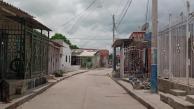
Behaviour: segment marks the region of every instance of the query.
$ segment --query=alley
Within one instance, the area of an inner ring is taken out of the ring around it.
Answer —
[[[65,80],[52,87],[42,94],[36,97],[30,101],[19,107],[17,108],[20,109],[146,109],[144,106],[130,96],[119,86],[107,76],[107,73],[111,72],[111,69],[99,69],[97,70],[92,70],[86,73],[75,76],[71,78]]]

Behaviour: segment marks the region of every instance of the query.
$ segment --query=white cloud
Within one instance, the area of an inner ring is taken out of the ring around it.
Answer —
[[[127,0],[97,0],[96,4],[90,9],[85,12],[82,17],[79,21],[75,23],[76,19],[68,24],[69,25],[64,26],[63,24],[73,17],[78,15],[94,0],[5,0],[8,2],[30,13],[53,30],[53,32],[61,32],[69,37],[78,38],[76,39],[71,39],[72,42],[77,44],[81,47],[94,48],[111,48],[112,40],[80,40],[79,38],[108,39],[112,39],[112,14],[115,13],[117,19],[119,18],[118,13],[121,13],[122,7],[126,4]],[[119,29],[119,33],[117,37],[128,37],[128,34],[134,31],[137,31],[138,27],[142,25],[145,21],[145,17],[146,5],[147,0],[133,0],[133,1],[125,18]],[[180,12],[185,10],[185,0],[158,0],[159,4],[159,23],[167,25],[168,16],[170,12],[175,17],[179,16]],[[191,2],[191,7],[194,12],[194,1],[190,0]],[[149,14],[150,18],[151,20],[151,15]],[[76,24],[72,27],[72,26],[73,24]],[[151,7],[150,10],[151,12]]]

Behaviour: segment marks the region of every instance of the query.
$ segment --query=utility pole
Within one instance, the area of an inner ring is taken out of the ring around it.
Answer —
[[[186,29],[186,70],[187,84],[189,87],[189,68],[190,64],[189,53],[189,42],[190,36],[189,27],[189,23],[190,9],[190,4],[188,0],[187,1],[187,16],[186,14],[187,18]]]
[[[116,70],[116,47],[113,47],[113,72],[117,71]],[[115,17],[114,13],[112,17],[113,21],[113,45],[115,41],[115,28],[116,30],[115,22]]]
[[[152,62],[151,69],[152,67],[151,72],[151,92],[153,93],[157,93],[158,91],[158,82],[157,67],[157,43],[158,27],[158,0],[152,0],[152,49],[151,47],[152,51]]]

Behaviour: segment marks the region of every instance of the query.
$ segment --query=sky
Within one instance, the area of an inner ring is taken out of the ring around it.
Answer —
[[[122,10],[124,6],[127,2],[127,0],[97,0],[92,7],[87,10],[84,10],[95,0],[3,0],[27,12],[32,15],[38,20],[53,30],[52,35],[56,33],[61,33],[70,39],[73,44],[77,44],[80,48],[85,48],[108,49],[111,50],[112,40],[112,15],[115,14],[116,24],[118,24],[121,14]],[[116,38],[128,38],[133,31],[138,31],[141,26],[146,22],[146,5],[148,0],[133,0],[131,5],[123,21],[116,31]],[[158,20],[159,24],[159,28],[168,24],[168,17],[170,13],[172,14],[174,19],[180,18],[180,13],[185,12],[186,8],[186,0],[158,0],[159,8],[158,6],[159,14],[159,18]],[[149,22],[151,22],[151,0],[150,1],[149,7],[148,18]],[[194,11],[194,1],[190,0],[191,6],[191,11]],[[80,15],[82,17],[75,17]]]

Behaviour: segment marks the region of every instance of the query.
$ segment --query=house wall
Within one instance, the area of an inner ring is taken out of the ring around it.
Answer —
[[[60,48],[60,55],[59,68],[60,70],[69,71],[71,70],[71,50],[68,44],[67,44],[61,40],[53,40],[56,42],[60,44],[61,45],[62,45],[64,46]]]
[[[94,63],[93,68],[97,68],[101,67],[100,64],[100,60],[101,58],[99,52],[95,54],[97,55],[94,56],[93,63]]]
[[[49,45],[49,61],[48,70],[48,74],[51,74],[59,70],[59,66],[60,54],[60,48],[52,44],[52,41]]]
[[[108,67],[109,65],[108,61],[109,63],[109,51],[107,50],[99,50],[95,55],[94,67],[97,68],[104,67]]]
[[[88,69],[96,67],[95,66],[95,64],[96,60],[94,56],[92,57],[80,57],[81,61],[81,68],[88,68]]]

